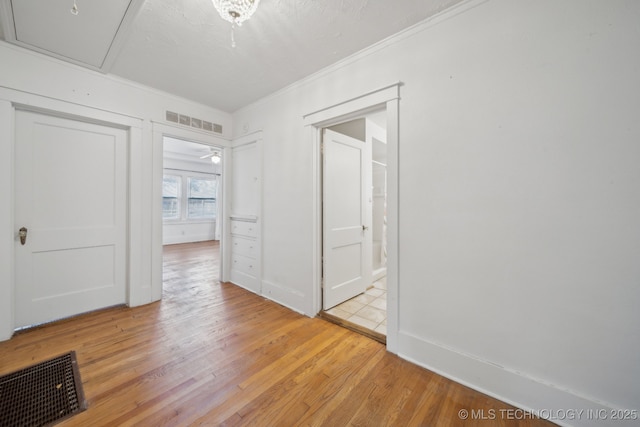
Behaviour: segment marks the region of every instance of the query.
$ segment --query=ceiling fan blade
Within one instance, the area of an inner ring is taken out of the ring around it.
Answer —
[[[215,155],[215,153],[210,153],[206,155],[200,157],[200,159],[204,159],[209,158]]]

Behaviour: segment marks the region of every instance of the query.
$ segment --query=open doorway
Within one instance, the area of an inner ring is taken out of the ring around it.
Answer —
[[[323,128],[322,133],[322,157],[323,289],[322,293],[323,309],[321,316],[386,343],[387,313],[387,285],[386,281],[387,239],[386,201],[387,185],[386,110],[382,108],[358,118]]]
[[[212,270],[216,274],[215,281],[221,280],[220,258],[219,253],[220,249],[222,214],[222,184],[221,180],[223,163],[222,148],[201,143],[194,141],[163,136],[162,219],[162,239],[165,269],[164,276],[166,276],[166,256],[168,252],[175,258],[175,253],[181,253],[189,259],[188,253],[195,252],[199,258],[205,257],[218,266]],[[175,270],[181,266],[179,262],[171,267],[172,274],[180,274]],[[184,268],[190,265],[186,262]],[[163,281],[169,279],[163,276]]]
[[[397,82],[331,105],[325,105],[318,109],[303,115],[303,122],[308,130],[308,137],[304,142],[313,144],[313,216],[312,221],[314,225],[313,267],[313,297],[311,310],[320,316],[324,313],[322,297],[323,289],[323,265],[322,168],[321,141],[322,129],[356,118],[360,118],[371,112],[385,110],[386,126],[387,183],[386,208],[386,241],[387,253],[386,266],[387,312],[386,345],[388,351],[395,354],[398,350],[399,312],[398,302],[399,284],[399,202],[398,198],[399,178],[399,112],[401,83]]]

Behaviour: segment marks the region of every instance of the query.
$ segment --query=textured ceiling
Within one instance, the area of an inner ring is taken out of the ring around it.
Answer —
[[[127,37],[111,66],[109,73],[229,112],[234,111],[383,39],[462,1],[458,0],[262,0],[255,15],[235,31],[236,48],[231,47],[231,25],[219,17],[210,0],[146,0],[128,32]],[[74,2],[68,1],[60,3],[67,9]],[[76,0],[81,11],[85,0]]]

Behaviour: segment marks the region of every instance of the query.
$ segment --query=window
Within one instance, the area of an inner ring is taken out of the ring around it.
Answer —
[[[181,176],[163,175],[163,219],[168,220],[174,219],[176,220],[180,219],[180,202]]]
[[[192,219],[212,219],[216,217],[216,203],[217,181],[213,179],[190,177],[188,179],[188,195],[187,218]]]
[[[188,171],[170,170],[171,174],[163,174],[163,221],[187,221],[212,222],[217,218],[217,201],[218,181],[216,175]]]

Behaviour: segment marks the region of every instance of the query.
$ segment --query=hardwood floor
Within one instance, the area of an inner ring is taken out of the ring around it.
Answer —
[[[16,334],[11,340],[0,343],[0,375],[72,350],[76,351],[88,409],[60,424],[66,426],[130,426],[245,425],[268,426],[481,426],[550,426],[549,422],[529,419],[513,420],[503,414],[512,407],[412,364],[386,352],[384,345],[371,339],[318,318],[308,318],[231,284],[218,282],[218,245],[205,242],[165,247],[164,296],[162,301],[136,308],[116,307],[53,323]],[[460,410],[481,411],[486,419],[494,414],[494,420],[461,420]]]

